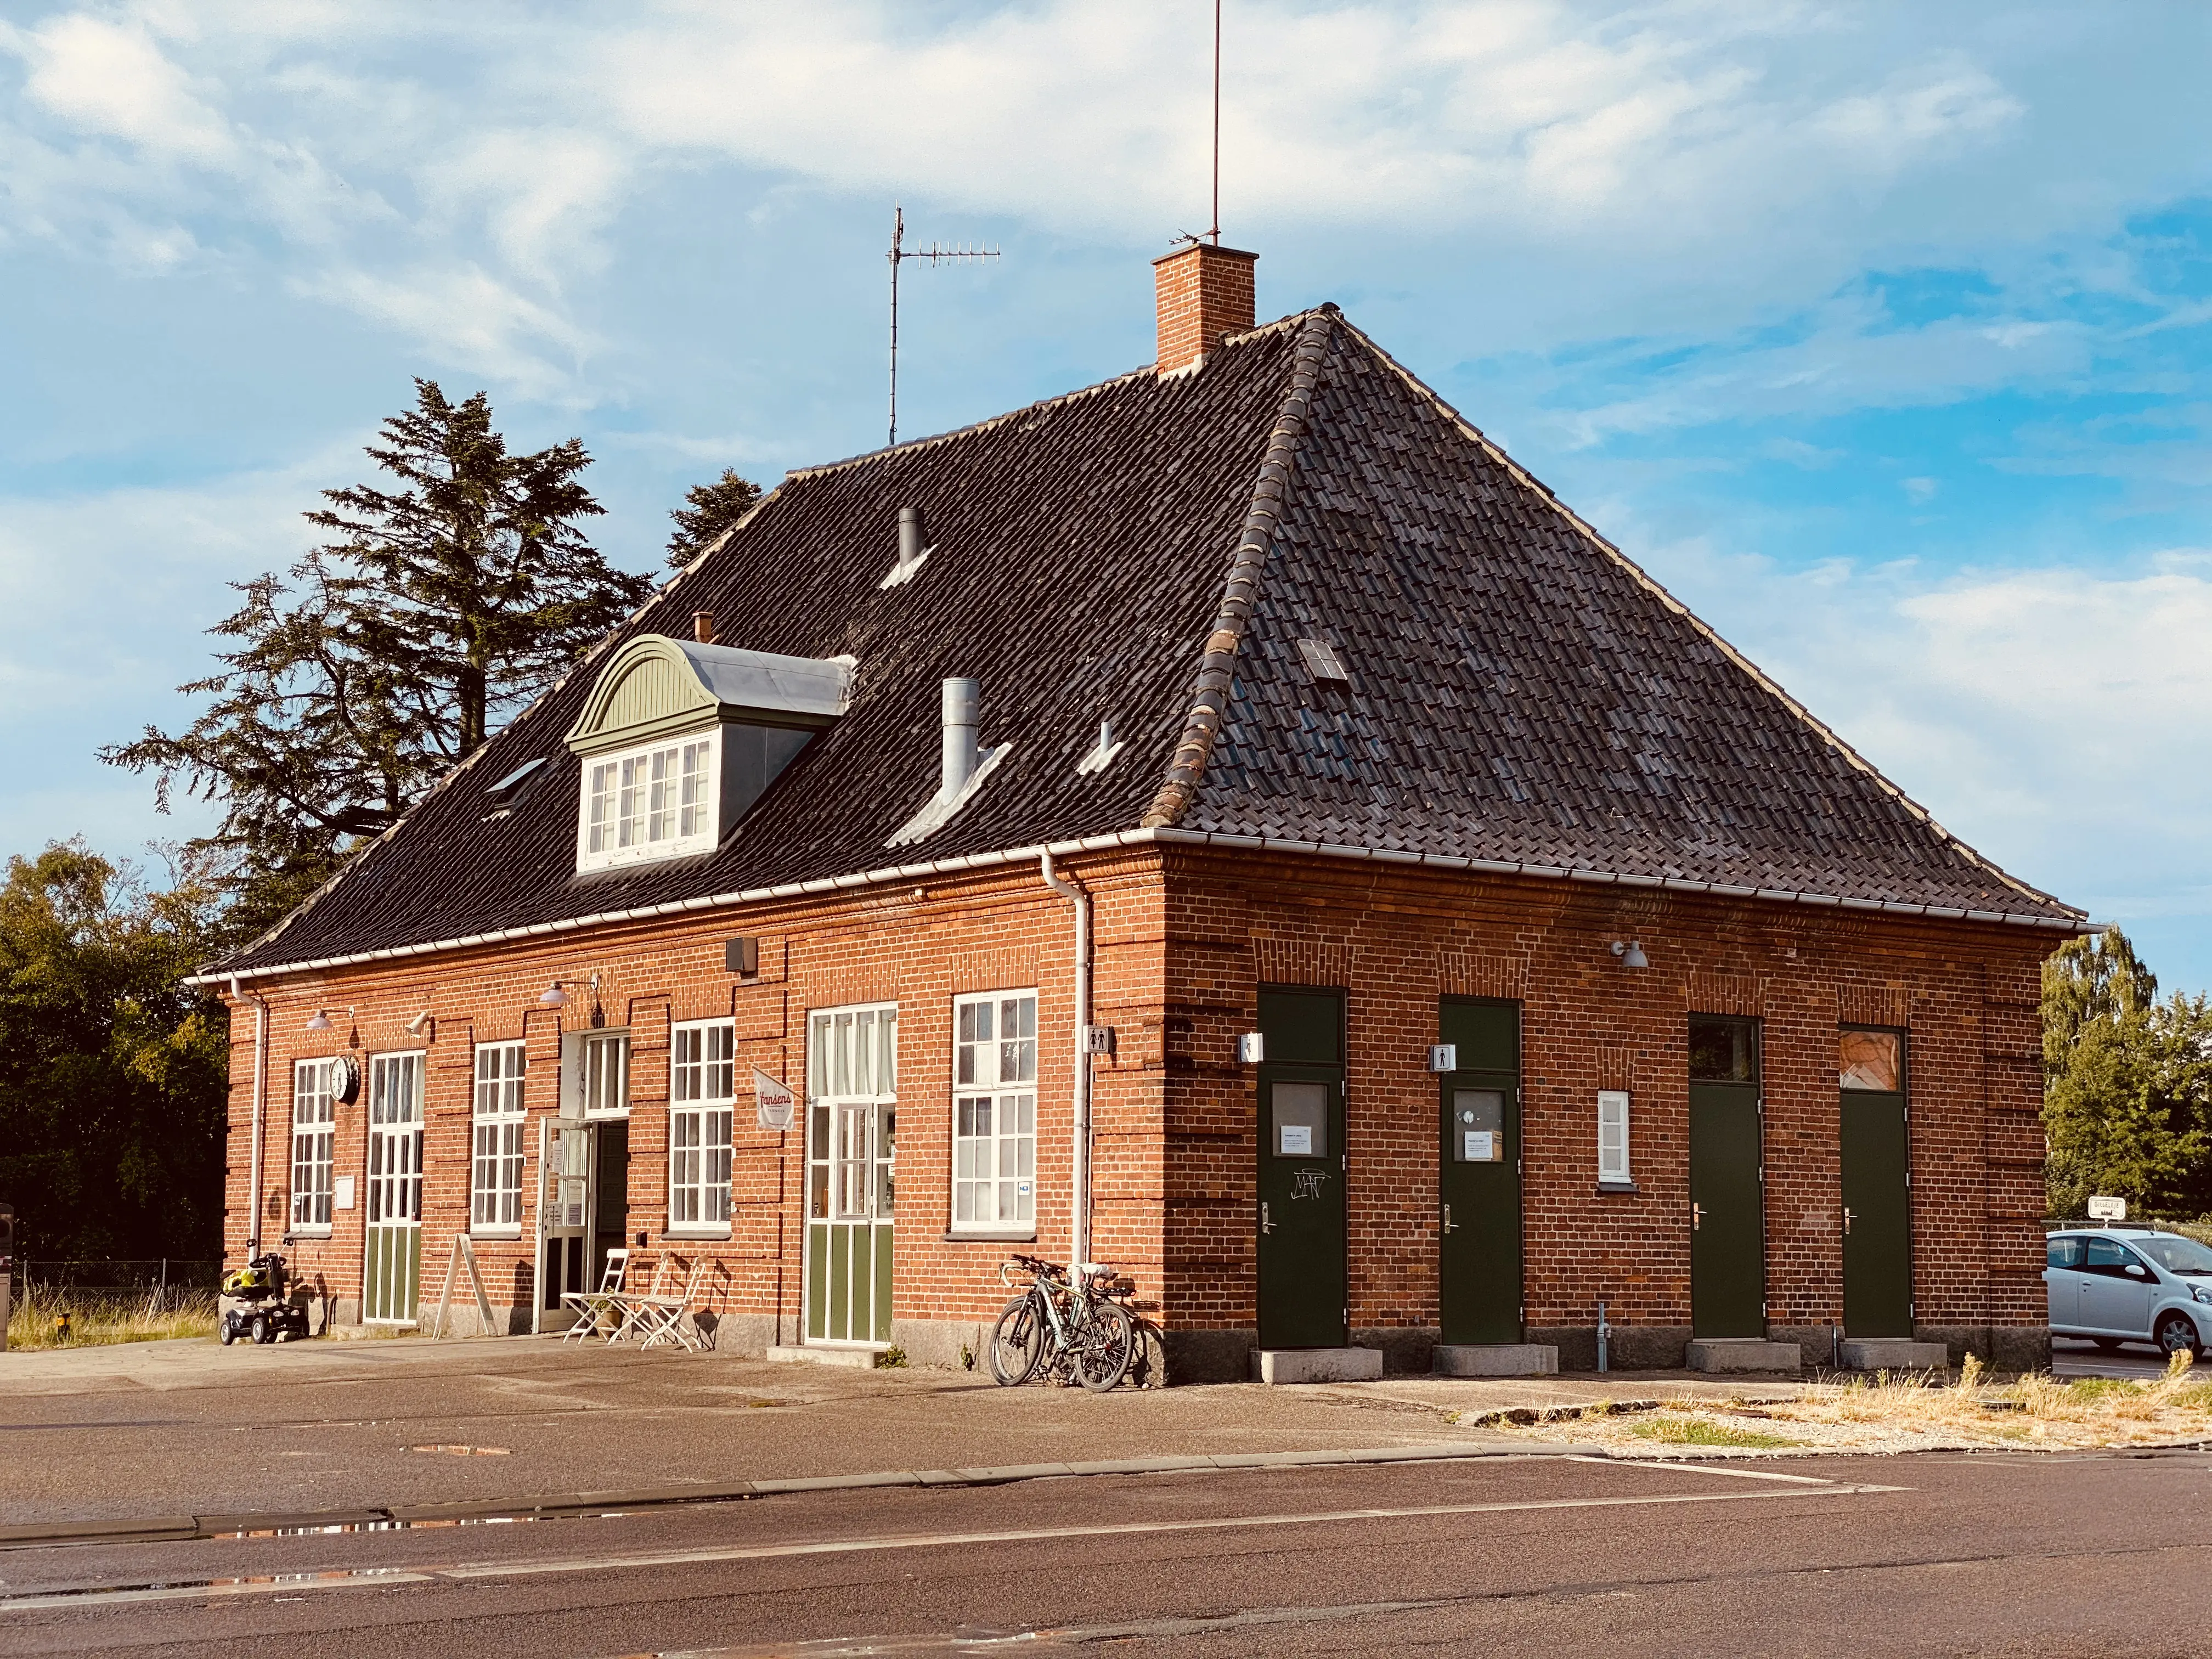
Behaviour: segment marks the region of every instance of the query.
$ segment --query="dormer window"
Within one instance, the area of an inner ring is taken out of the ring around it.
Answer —
[[[714,843],[715,737],[709,735],[680,744],[656,747],[586,763],[585,859],[614,864],[627,857],[656,858],[706,850]]]
[[[850,659],[807,659],[647,635],[628,641],[605,669],[567,743],[582,757],[576,868],[581,872],[711,852],[811,738],[844,713],[854,665]]]

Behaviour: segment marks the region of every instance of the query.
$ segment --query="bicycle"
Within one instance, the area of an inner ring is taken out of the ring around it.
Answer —
[[[1000,1386],[1017,1387],[1029,1381],[1049,1358],[1051,1373],[1064,1379],[1066,1371],[1088,1391],[1106,1393],[1119,1384],[1130,1366],[1136,1331],[1128,1311],[1097,1289],[1097,1283],[1111,1277],[1110,1270],[1094,1263],[1078,1264],[1074,1283],[1059,1265],[1028,1255],[1016,1255],[1000,1267],[1002,1284],[1011,1284],[1007,1269],[1017,1266],[1030,1276],[1030,1286],[1006,1304],[995,1323],[989,1345],[989,1365],[994,1379]]]

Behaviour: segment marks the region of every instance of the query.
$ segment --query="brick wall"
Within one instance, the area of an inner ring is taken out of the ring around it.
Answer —
[[[1751,1014],[1765,1021],[1769,1303],[1775,1325],[1819,1326],[1841,1318],[1837,1024],[1900,1024],[1909,1030],[1917,1318],[1929,1326],[2040,1325],[2041,1149],[2035,1000],[2041,933],[1553,881],[1466,877],[1343,861],[1138,848],[1068,866],[1094,896],[1095,1019],[1117,1030],[1119,1052],[1094,1064],[1093,1255],[1128,1267],[1170,1328],[1248,1330],[1255,1325],[1255,1099],[1235,1037],[1255,1026],[1260,982],[1342,986],[1348,993],[1350,1285],[1355,1328],[1436,1324],[1437,1081],[1425,1069],[1441,994],[1510,998],[1523,1006],[1525,1297],[1531,1327],[1587,1327],[1602,1295],[1615,1322],[1671,1328],[1689,1323],[1686,1014]],[[748,1079],[754,1066],[804,1091],[807,1010],[872,1000],[899,1004],[901,1066],[895,1305],[902,1320],[982,1320],[996,1310],[1006,1242],[949,1239],[951,998],[964,992],[1034,987],[1039,994],[1037,1253],[1066,1257],[1074,1057],[1071,908],[1025,866],[290,979],[272,986],[263,1237],[274,1243],[287,1212],[291,1063],[358,1044],[358,1053],[428,1050],[423,1297],[434,1297],[455,1233],[467,1225],[473,1044],[520,1037],[529,1048],[524,1237],[477,1242],[493,1303],[531,1305],[539,1119],[555,1111],[562,1034],[588,1026],[595,996],[606,1025],[632,1033],[629,1222],[659,1249],[665,1224],[669,1024],[733,1018],[739,1079],[730,1238],[706,1246],[723,1310],[775,1318],[781,1340],[797,1340],[805,1213],[803,1134],[754,1128]],[[253,1018],[234,1020],[227,1249],[236,1258],[247,1236]],[[292,1252],[304,1279],[349,1303],[359,1296],[363,1206]],[[1600,1088],[1632,1089],[1633,1194],[1595,1193],[1595,1102]],[[367,1132],[365,1100],[338,1109],[337,1173],[362,1178]],[[723,941],[741,933],[761,938],[761,973],[744,981],[724,969]],[[1608,945],[1638,939],[1651,966],[1625,970]],[[557,978],[575,999],[556,1012],[536,1000]],[[301,1029],[318,1007],[331,1010],[334,1032]],[[435,1023],[418,1039],[404,1024],[427,1008]]]

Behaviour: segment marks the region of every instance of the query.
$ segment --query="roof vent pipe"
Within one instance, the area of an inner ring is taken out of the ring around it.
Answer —
[[[978,757],[976,730],[980,691],[979,682],[972,678],[946,678],[942,686],[943,764],[939,799],[950,800],[959,794],[976,769]]]
[[[921,508],[904,506],[899,509],[897,562],[901,568],[911,568],[921,561],[926,548],[926,532]]]
[[[693,619],[695,641],[699,643],[710,644],[715,642],[716,632],[714,613],[702,611],[695,612]]]

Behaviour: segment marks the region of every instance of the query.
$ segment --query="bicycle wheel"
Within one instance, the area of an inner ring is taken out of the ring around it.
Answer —
[[[1024,1294],[1008,1302],[996,1321],[988,1346],[988,1364],[994,1378],[1000,1386],[1013,1387],[1027,1382],[1036,1368],[1044,1350],[1042,1322],[1038,1316],[1034,1294]]]
[[[1133,1349],[1135,1331],[1129,1316],[1117,1303],[1102,1300],[1092,1304],[1084,1343],[1075,1357],[1076,1375],[1085,1390],[1106,1393],[1118,1385],[1128,1369]]]

